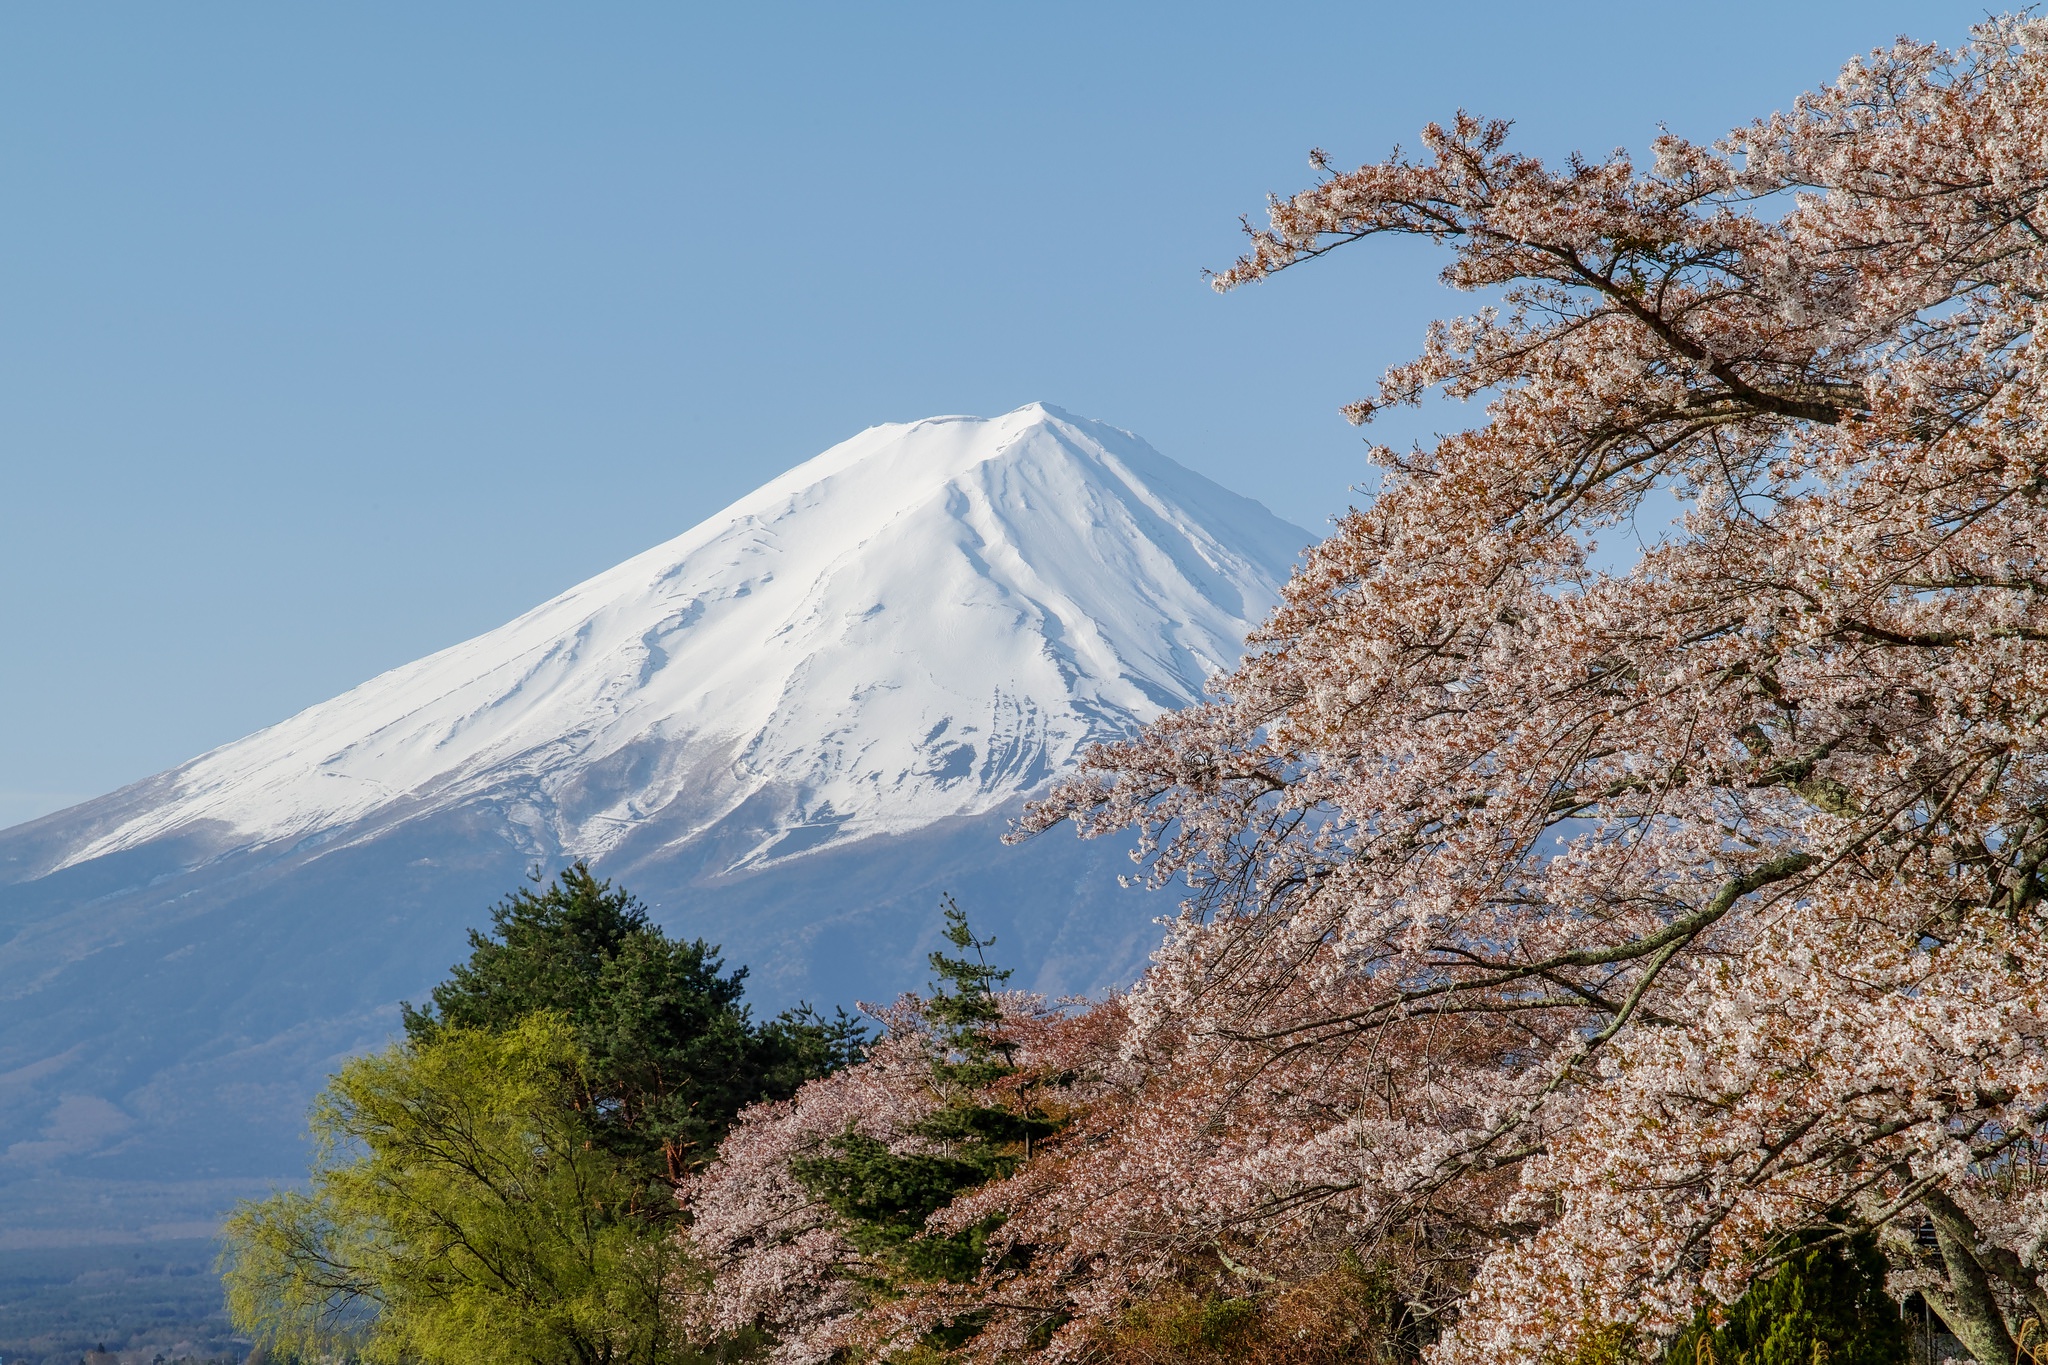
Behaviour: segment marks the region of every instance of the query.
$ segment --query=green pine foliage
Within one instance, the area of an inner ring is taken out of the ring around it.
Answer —
[[[985,1088],[1016,1072],[1012,1049],[1001,1033],[1003,1010],[998,991],[1012,973],[990,966],[984,953],[995,941],[975,937],[963,912],[949,896],[944,902],[945,936],[955,953],[933,952],[929,960],[937,980],[923,1007],[924,1018],[931,1027],[931,1081],[944,1103],[911,1131],[934,1142],[936,1154],[899,1155],[877,1140],[850,1131],[830,1141],[829,1153],[792,1162],[791,1170],[808,1191],[837,1216],[850,1242],[901,1280],[966,1282],[985,1264],[988,1237],[999,1224],[989,1222],[944,1236],[925,1231],[925,1219],[963,1193],[1012,1173],[1028,1153],[1030,1144],[1056,1132],[1059,1126],[1034,1110],[986,1103]]]
[[[926,1019],[939,1026],[938,1039],[947,1052],[935,1072],[944,1081],[969,1089],[985,1086],[1014,1071],[1011,1049],[1001,1040],[998,1028],[1003,1014],[997,992],[1009,979],[1013,971],[989,966],[984,951],[995,944],[994,936],[979,940],[972,932],[964,912],[949,895],[942,900],[945,926],[942,936],[956,949],[957,957],[935,950],[927,959],[939,980],[925,1004]]]
[[[434,990],[427,1010],[404,1009],[408,1038],[425,1041],[443,1027],[502,1030],[541,1010],[567,1018],[586,1060],[578,1103],[602,1146],[641,1169],[652,1188],[645,1207],[665,1213],[674,1205],[660,1190],[705,1161],[739,1109],[757,1100],[786,1098],[805,1081],[858,1058],[865,1035],[844,1011],[829,1021],[805,1006],[758,1026],[742,1002],[746,968],[726,971],[715,946],[669,939],[648,918],[643,905],[578,862],[550,883],[520,890],[492,909],[490,932],[470,931],[471,957]]]
[[[1910,1351],[1907,1331],[1897,1305],[1884,1290],[1885,1260],[1873,1241],[1865,1235],[1844,1243],[1828,1242],[1806,1248],[1751,1288],[1726,1310],[1724,1324],[1715,1328],[1704,1314],[1675,1340],[1664,1358],[1671,1365],[1906,1365]]]

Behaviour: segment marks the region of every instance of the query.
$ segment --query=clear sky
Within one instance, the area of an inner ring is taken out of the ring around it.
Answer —
[[[1899,31],[1953,43],[1985,9],[1964,3],[1522,3],[525,5],[494,4],[12,4],[0,16],[0,825],[136,780],[484,628],[694,523],[774,474],[872,423],[1049,401],[1135,430],[1167,453],[1314,530],[1351,501],[1361,445],[1336,410],[1415,344],[1425,320],[1470,303],[1438,287],[1426,250],[1372,246],[1220,299],[1198,274],[1235,256],[1238,217],[1307,182],[1310,146],[1355,165],[1461,107],[1517,120],[1519,145],[1544,155],[1644,146],[1659,122],[1701,138],[1773,109]]]

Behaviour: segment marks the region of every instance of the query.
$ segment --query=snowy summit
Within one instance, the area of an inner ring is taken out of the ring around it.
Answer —
[[[567,591],[502,627],[396,670],[166,774],[142,808],[63,857],[69,866],[195,827],[239,847],[289,843],[491,797],[529,853],[599,857],[658,817],[664,843],[687,840],[764,796],[776,811],[754,844],[733,850],[735,867],[996,808],[1041,784],[1090,742],[1126,733],[1134,721],[1200,698],[1205,678],[1235,662],[1246,629],[1272,606],[1277,574],[1301,546],[1300,532],[1162,457],[1132,434],[1037,403],[997,418],[947,417],[873,427],[785,474],[683,534]]]

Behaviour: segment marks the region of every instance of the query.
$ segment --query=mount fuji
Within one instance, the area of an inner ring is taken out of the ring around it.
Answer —
[[[1129,433],[1036,403],[998,418],[944,417],[872,428],[786,473],[694,528],[491,630],[123,790],[0,833],[0,1243],[192,1235],[228,1197],[301,1172],[304,1105],[341,1058],[391,1036],[400,999],[419,999],[466,950],[462,934],[525,875],[582,857],[641,896],[668,932],[722,943],[728,964],[747,964],[756,1007],[882,999],[922,985],[941,892],[955,893],[1026,987],[1089,991],[1132,979],[1156,940],[1165,898],[1119,888],[1124,849],[1052,835],[1005,847],[1006,822],[1086,747],[1199,697],[1270,608],[1308,534],[1169,460]]]

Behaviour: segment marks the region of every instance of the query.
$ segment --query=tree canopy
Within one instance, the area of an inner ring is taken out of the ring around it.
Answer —
[[[527,1360],[539,1365],[653,1364],[676,1359],[683,1345],[662,1302],[676,1259],[669,1243],[627,1212],[643,1192],[636,1173],[595,1148],[572,1100],[583,1056],[562,1016],[537,1012],[497,1032],[449,1026],[429,1041],[349,1061],[318,1100],[310,1120],[320,1148],[308,1193],[284,1193],[240,1206],[224,1227],[226,1285],[232,1318],[273,1349],[317,1360],[343,1347],[378,1362]]]
[[[518,890],[491,909],[489,930],[470,930],[471,956],[434,989],[427,1009],[404,1008],[405,1031],[414,1041],[431,1038],[442,1027],[501,1030],[540,1010],[557,1013],[570,1023],[583,1057],[579,1105],[607,1147],[644,1164],[651,1179],[669,1185],[708,1156],[734,1115],[749,1102],[787,1097],[804,1081],[858,1056],[862,1029],[843,1013],[829,1021],[803,1006],[757,1026],[743,1002],[745,967],[726,971],[716,949],[702,941],[671,940],[650,921],[643,904],[578,862],[549,882]]]
[[[991,966],[964,912],[948,898],[944,909],[946,941],[954,951],[928,955],[936,981],[925,997],[907,996],[879,1014],[888,1029],[868,1060],[804,1088],[790,1104],[760,1106],[745,1114],[711,1167],[682,1190],[693,1217],[687,1243],[723,1283],[693,1297],[695,1318],[707,1332],[766,1331],[782,1350],[811,1358],[870,1346],[895,1334],[922,1348],[957,1346],[975,1335],[989,1316],[970,1300],[1005,1214],[967,1212],[963,1197],[1012,1175],[1062,1124],[1041,1102],[1047,1091],[1017,1063],[1030,1038],[1059,1020],[1029,996],[1001,990],[1011,971]],[[1011,1246],[1003,1255],[1014,1262],[1028,1259],[1030,1249]],[[808,1288],[790,1296],[792,1278]]]

